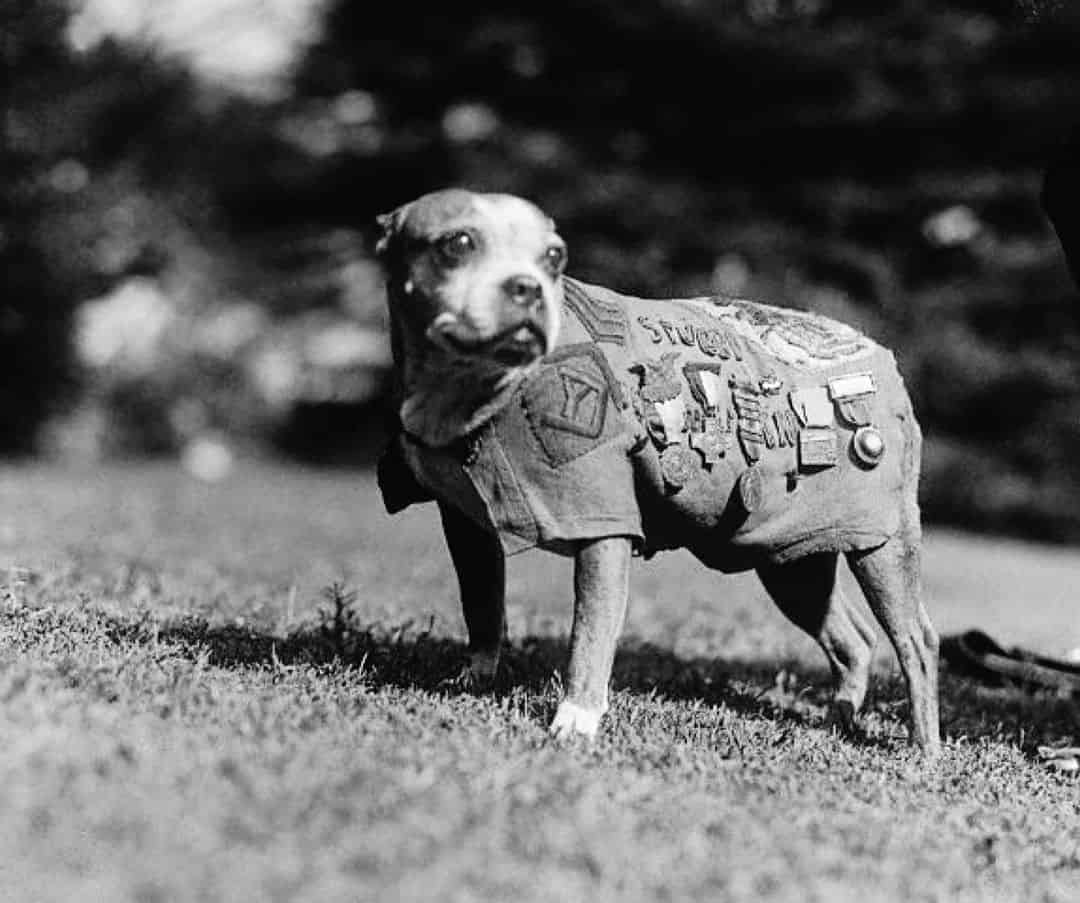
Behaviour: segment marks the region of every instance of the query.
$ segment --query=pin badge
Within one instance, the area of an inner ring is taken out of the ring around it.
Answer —
[[[718,463],[725,454],[731,442],[731,432],[722,428],[720,417],[715,415],[706,415],[701,418],[701,430],[691,433],[690,440],[691,446],[703,455],[705,464],[711,466]]]
[[[863,426],[855,432],[852,441],[852,450],[858,462],[869,468],[875,467],[882,459],[886,450],[884,439],[879,431],[872,426]]]
[[[836,433],[830,428],[805,428],[799,432],[799,465],[801,469],[814,469],[835,466],[838,462]]]
[[[759,388],[762,393],[769,396],[779,395],[783,388],[783,380],[773,373],[769,373],[759,381]]]

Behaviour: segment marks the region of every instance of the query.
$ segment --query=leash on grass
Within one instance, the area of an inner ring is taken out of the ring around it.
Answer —
[[[980,630],[969,631],[944,637],[941,643],[941,657],[952,671],[993,686],[1013,686],[1028,690],[1049,690],[1062,697],[1080,700],[1080,664],[1048,658],[1018,647],[1004,648],[988,635]],[[1055,747],[1039,746],[1036,750],[1037,757],[1048,769],[1063,774],[1080,774],[1080,746]]]

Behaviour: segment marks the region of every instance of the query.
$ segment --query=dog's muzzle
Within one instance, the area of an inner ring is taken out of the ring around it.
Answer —
[[[547,351],[547,336],[537,314],[520,314],[492,337],[478,337],[475,332],[456,319],[437,320],[429,330],[429,336],[437,343],[463,357],[487,358],[505,366],[524,366],[542,357]]]

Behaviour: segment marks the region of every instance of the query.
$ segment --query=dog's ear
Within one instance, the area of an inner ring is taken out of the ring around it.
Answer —
[[[376,234],[374,249],[376,256],[383,257],[389,249],[393,239],[401,228],[406,217],[409,205],[405,204],[388,213],[379,215],[375,218]]]

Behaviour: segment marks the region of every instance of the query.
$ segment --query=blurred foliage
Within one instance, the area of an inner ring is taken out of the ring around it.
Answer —
[[[284,442],[300,453],[348,447],[373,429],[363,406],[379,389],[385,361],[370,344],[383,328],[382,296],[360,239],[374,215],[448,183],[525,194],[553,213],[570,245],[572,273],[632,293],[674,296],[724,290],[816,310],[854,323],[897,350],[928,436],[924,503],[933,520],[1044,537],[1080,539],[1080,307],[1055,237],[1037,204],[1043,167],[1080,118],[1080,30],[1050,5],[989,0],[679,0],[471,1],[449,7],[405,0],[379,8],[338,0],[327,5],[322,36],[299,63],[289,96],[257,103],[199,83],[162,57],[107,43],[76,57],[58,42],[62,4],[37,1],[17,24],[14,168],[2,191],[21,199],[4,232],[24,236],[25,304],[44,320],[10,345],[43,367],[19,375],[40,397],[35,424],[79,365],[83,393],[120,447],[173,447],[204,428]],[[71,356],[30,352],[51,342],[66,349],[72,308],[113,299],[121,308],[142,290],[166,299],[160,348],[142,369]],[[209,366],[199,344],[225,311],[258,326]],[[317,337],[356,329],[350,352],[329,353]],[[266,390],[267,359],[277,354],[277,395]],[[40,31],[53,55],[29,51]]]

